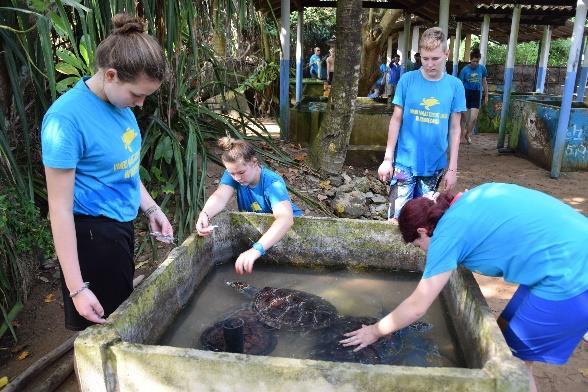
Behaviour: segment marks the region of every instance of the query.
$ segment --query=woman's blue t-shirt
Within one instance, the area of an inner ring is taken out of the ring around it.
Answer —
[[[122,109],[102,100],[89,89],[82,79],[75,86],[55,101],[44,116],[41,134],[43,164],[47,167],[59,169],[75,169],[73,213],[95,216],[105,216],[121,222],[132,221],[137,215],[140,202],[140,180],[139,175],[141,140],[140,130],[133,112],[128,108]]]
[[[511,184],[490,183],[479,186],[466,192],[445,212],[435,229],[429,245],[423,278],[427,278],[455,269],[460,265],[474,272],[489,276],[502,277],[507,281],[528,286],[533,294],[548,300],[561,300],[573,297],[588,290],[588,218],[562,202],[541,192]]]
[[[286,185],[281,176],[265,167],[262,167],[259,182],[252,188],[248,186],[240,184],[232,178],[226,169],[219,183],[230,186],[237,191],[237,198],[238,210],[243,211],[261,213],[272,213],[275,204],[285,201],[289,201],[292,207],[294,216],[302,216],[302,212],[291,200],[288,193]]]

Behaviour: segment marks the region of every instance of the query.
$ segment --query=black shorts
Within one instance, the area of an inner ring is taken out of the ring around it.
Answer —
[[[133,222],[121,222],[105,217],[95,217],[83,215],[74,215],[77,243],[78,258],[83,282],[90,282],[90,289],[96,296],[105,311],[104,318],[108,317],[125,300],[129,297],[133,289],[134,263],[134,235]],[[71,330],[80,331],[93,324],[78,314],[71,299],[62,274],[61,278],[65,318],[65,327]]]
[[[465,89],[465,91],[466,105],[467,109],[471,109],[475,108],[478,109],[480,108],[481,96],[482,91],[480,90],[475,90]]]
[[[329,72],[327,80],[328,85],[331,85],[332,83],[334,72]]]

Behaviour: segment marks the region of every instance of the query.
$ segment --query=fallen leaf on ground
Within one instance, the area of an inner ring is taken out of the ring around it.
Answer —
[[[325,180],[320,182],[319,184],[320,188],[327,190],[331,189],[332,187],[330,183],[330,180]]]
[[[586,378],[588,378],[588,368],[579,368],[578,371]]]
[[[0,377],[0,388],[2,388],[8,384],[8,377],[6,376],[2,376],[4,377]]]
[[[294,158],[295,160],[300,162],[305,160],[306,156],[306,153],[301,153],[294,156]]]
[[[329,198],[326,195],[318,194],[317,197],[320,201],[324,201],[325,200]]]
[[[27,351],[23,351],[17,355],[16,359],[20,361],[23,360],[29,356],[31,354]]]
[[[55,295],[53,293],[49,293],[51,294],[46,295],[44,299],[45,304],[46,303],[50,303],[55,301]]]
[[[135,269],[139,269],[149,263],[149,261],[143,261],[135,265]]]
[[[46,283],[50,282],[49,281],[49,279],[47,279],[47,278],[43,276],[39,276],[38,279]]]

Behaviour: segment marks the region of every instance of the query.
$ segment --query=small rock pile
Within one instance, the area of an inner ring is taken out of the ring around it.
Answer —
[[[351,218],[359,218],[379,220],[387,220],[388,202],[389,187],[375,177],[369,176],[362,176],[348,175],[345,171],[341,175],[328,177],[328,179],[322,180],[311,175],[305,178],[310,182],[315,183],[318,187],[316,196],[319,200],[324,201],[331,207],[336,215],[340,217]]]

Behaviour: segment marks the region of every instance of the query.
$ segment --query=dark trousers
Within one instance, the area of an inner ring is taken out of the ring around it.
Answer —
[[[121,222],[105,217],[95,217],[83,215],[74,215],[76,233],[78,257],[83,281],[90,283],[90,289],[95,295],[104,309],[104,318],[108,317],[125,300],[129,297],[133,289],[134,263],[134,235],[133,222]],[[61,278],[64,303],[65,321],[66,328],[78,331],[94,324],[78,314],[71,299],[62,274]]]

